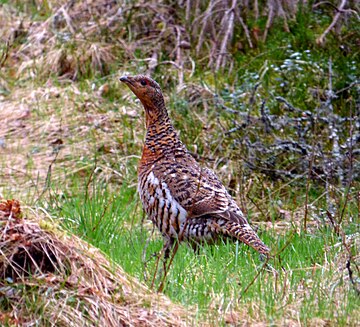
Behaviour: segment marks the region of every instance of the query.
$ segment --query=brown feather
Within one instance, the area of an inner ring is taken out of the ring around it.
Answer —
[[[259,238],[250,226],[242,212],[213,171],[205,167],[201,167],[191,155],[180,140],[170,121],[159,85],[148,77],[140,75],[132,77],[128,76],[120,78],[122,82],[126,83],[143,104],[146,116],[146,122],[147,132],[142,157],[140,161],[138,170],[139,184],[139,191],[143,206],[147,214],[167,240],[176,239],[186,240],[193,243],[211,242],[222,237],[229,237],[237,239],[249,245],[259,252],[265,254],[269,254],[269,249]]]

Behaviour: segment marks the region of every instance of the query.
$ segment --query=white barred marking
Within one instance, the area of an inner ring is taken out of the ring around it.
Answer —
[[[138,189],[143,206],[149,218],[155,223],[162,233],[165,233],[174,238],[178,237],[178,231],[172,226],[179,226],[181,232],[185,224],[187,212],[173,197],[168,186],[165,182],[160,182],[153,172],[151,172],[147,176],[142,191],[142,184],[139,178]],[[157,198],[158,210],[152,210],[156,202]],[[162,213],[162,217],[157,216]]]
[[[159,185],[159,181],[155,176],[153,172],[150,172],[150,173],[147,178],[147,181],[151,184],[155,185],[155,186]]]

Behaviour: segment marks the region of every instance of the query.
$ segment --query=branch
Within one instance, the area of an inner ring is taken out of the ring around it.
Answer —
[[[267,41],[266,40],[269,29],[271,26],[274,16],[274,5],[271,0],[269,4],[269,11],[268,18],[266,24],[265,31],[264,29],[263,42]]]
[[[346,0],[342,0],[342,1],[335,16],[334,16],[333,20],[326,30],[324,32],[318,39],[317,37],[316,43],[319,45],[323,45],[325,40],[326,35],[329,33],[336,24],[347,2]]]
[[[356,11],[352,9],[341,9],[336,7],[335,5],[328,1],[324,1],[314,4],[312,8],[314,9],[322,5],[328,5],[338,12],[341,13],[350,13],[356,16],[357,19],[360,20],[360,17]]]
[[[237,0],[233,0],[231,8],[228,10],[224,17],[224,19],[228,21],[226,32],[225,32],[221,46],[219,55],[216,61],[216,63],[215,70],[218,71],[220,67],[224,65],[224,63],[223,58],[226,53],[226,47],[227,49],[228,42],[233,32],[234,24],[234,15],[235,17],[234,10],[237,4]]]
[[[252,50],[253,46],[250,35],[248,28],[241,16],[240,13],[239,14],[236,10],[236,15],[238,19],[244,30],[247,40],[249,44],[249,46]]]
[[[351,269],[351,259],[349,258],[346,263],[346,267],[348,271],[350,282],[351,282],[354,289],[358,296],[360,296],[360,291],[357,287],[357,283],[356,282],[353,278],[353,271]]]

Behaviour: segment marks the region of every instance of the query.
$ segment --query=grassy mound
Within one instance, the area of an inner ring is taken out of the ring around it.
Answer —
[[[1,325],[37,325],[78,326],[87,325],[110,326],[128,325],[141,326],[181,326],[191,319],[192,314],[172,302],[164,296],[152,293],[144,286],[129,276],[119,267],[109,262],[100,251],[74,236],[67,235],[48,223],[41,216],[23,217],[18,200],[9,200],[0,202],[0,247],[1,251],[0,268],[0,304],[1,310],[0,321]]]

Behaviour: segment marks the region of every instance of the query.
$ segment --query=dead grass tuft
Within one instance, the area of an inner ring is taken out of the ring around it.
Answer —
[[[140,153],[143,135],[142,126],[143,122],[132,112],[125,110],[118,112],[113,110],[118,104],[111,104],[102,98],[97,90],[80,91],[75,84],[62,87],[57,87],[52,85],[20,89],[13,93],[13,97],[3,101],[0,113],[0,149],[1,153],[0,168],[0,196],[4,197],[15,193],[18,198],[22,194],[21,199],[36,199],[51,182],[61,181],[64,192],[67,188],[67,184],[72,182],[71,176],[76,176],[91,170],[95,166],[94,157],[96,157],[97,175],[101,180],[115,180],[121,184],[133,164],[129,164],[133,158],[133,153]],[[138,133],[125,129],[119,131],[119,124],[126,120],[130,124],[138,127]],[[112,152],[112,156],[107,155]]]
[[[0,266],[0,286],[1,310],[0,323],[27,325],[37,324],[46,325],[50,323],[59,326],[77,326],[84,325],[117,326],[121,325],[136,326],[182,326],[191,320],[193,315],[180,306],[172,303],[166,296],[151,293],[145,286],[129,276],[118,266],[109,262],[100,251],[74,236],[69,236],[43,220],[41,216],[21,218],[19,203],[14,200],[0,202],[0,249],[1,253]]]
[[[298,1],[266,1],[260,6],[257,1],[252,5],[244,5],[240,0],[225,0],[198,2],[184,1],[169,3],[165,1],[142,1],[134,2],[107,0],[68,1],[60,1],[48,0],[46,9],[42,8],[42,19],[34,23],[30,17],[15,14],[11,6],[7,6],[0,15],[4,20],[0,27],[6,30],[2,39],[12,41],[28,36],[13,54],[13,59],[20,63],[18,73],[47,78],[51,74],[55,74],[62,78],[75,80],[80,76],[87,76],[97,73],[105,75],[111,71],[110,67],[118,61],[123,62],[134,61],[133,65],[150,74],[161,64],[176,70],[178,85],[183,85],[185,72],[193,73],[195,66],[194,58],[200,59],[216,71],[226,68],[232,71],[234,64],[233,53],[249,48],[256,48],[258,43],[265,42],[269,31],[276,20],[283,21],[285,31],[290,32],[289,24],[299,9]],[[261,17],[267,17],[266,27],[262,32],[258,26]],[[241,38],[237,42],[233,42],[233,34],[240,34]],[[251,21],[255,22],[255,26],[250,29]]]

